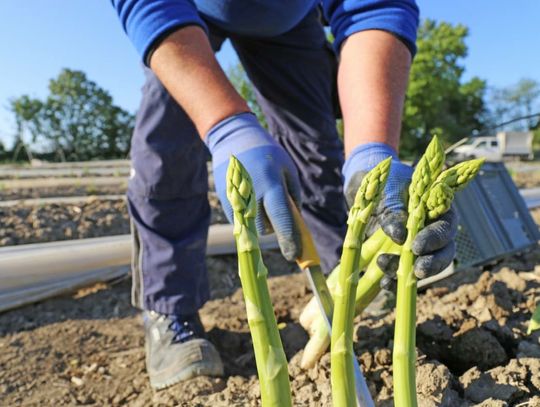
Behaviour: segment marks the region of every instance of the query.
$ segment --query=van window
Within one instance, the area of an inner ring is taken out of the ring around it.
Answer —
[[[485,141],[480,142],[476,147],[479,148],[483,148],[487,147],[487,142]]]
[[[496,141],[491,141],[491,147],[498,147],[498,141],[494,140]]]

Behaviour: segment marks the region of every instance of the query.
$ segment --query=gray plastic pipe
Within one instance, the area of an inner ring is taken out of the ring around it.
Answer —
[[[131,259],[131,239],[129,235],[116,236],[36,244],[0,248],[0,311],[2,311],[33,302],[92,283],[109,280],[126,273]],[[231,225],[212,225],[210,229],[207,250],[208,255],[234,254],[236,249]],[[263,250],[276,249],[278,245],[274,235],[262,236],[259,242]]]

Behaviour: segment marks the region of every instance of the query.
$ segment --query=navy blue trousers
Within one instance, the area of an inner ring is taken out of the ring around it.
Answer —
[[[209,287],[205,259],[205,250],[210,219],[208,198],[207,160],[211,157],[184,110],[171,97],[153,73],[145,68],[146,79],[131,146],[132,172],[128,188],[128,200],[135,246],[133,261],[133,304],[140,308],[168,314],[188,314],[196,312],[209,298]],[[325,271],[330,271],[338,262],[346,226],[346,209],[342,188],[341,169],[343,162],[343,148],[335,127],[336,86],[336,61],[316,12],[311,12],[297,27],[282,35],[271,38],[256,38],[233,35],[210,26],[210,40],[215,52],[228,37],[256,90],[256,96],[265,116],[272,136],[287,150],[297,166],[302,184],[302,213],[314,237]]]

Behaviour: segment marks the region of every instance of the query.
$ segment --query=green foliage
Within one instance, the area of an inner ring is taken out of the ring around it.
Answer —
[[[533,131],[533,145],[535,149],[539,149],[540,147],[540,128]]]
[[[227,73],[228,78],[235,88],[236,90],[248,104],[249,107],[256,116],[260,124],[265,128],[267,128],[266,120],[257,100],[255,90],[240,62],[235,66],[230,68]]]
[[[10,106],[15,118],[17,129],[17,138],[21,140],[29,136],[32,143],[39,141],[44,143],[51,152],[55,152],[61,159],[74,160],[82,160],[125,157],[129,150],[129,143],[134,124],[134,116],[113,103],[112,98],[108,92],[89,79],[84,72],[64,69],[49,84],[49,94],[45,100],[34,99],[24,95],[10,101]]]
[[[36,141],[40,132],[39,121],[34,119],[39,115],[43,108],[43,102],[37,99],[33,99],[26,95],[10,100],[10,110],[14,113],[17,132],[16,138],[18,137],[17,141],[22,138],[22,135],[26,133],[30,135],[32,143]]]
[[[0,141],[0,162],[5,161],[8,157],[8,153],[2,141]]]
[[[417,45],[418,50],[412,66],[405,104],[401,143],[402,154],[406,156],[415,156],[425,149],[432,135],[437,133],[443,142],[450,143],[458,140],[476,130],[482,129],[486,120],[486,107],[484,101],[486,82],[476,77],[467,82],[462,81],[464,67],[459,63],[467,54],[467,47],[464,40],[468,34],[468,29],[462,25],[454,25],[444,22],[438,23],[432,20],[425,20],[419,28]]]

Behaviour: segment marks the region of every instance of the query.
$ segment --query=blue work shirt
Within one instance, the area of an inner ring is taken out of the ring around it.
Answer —
[[[170,32],[183,26],[198,25],[207,30],[204,19],[229,32],[244,35],[264,37],[270,37],[282,34],[293,28],[318,4],[322,4],[325,17],[329,23],[335,39],[334,46],[338,51],[342,43],[348,36],[360,31],[375,29],[391,32],[403,40],[413,55],[415,52],[416,31],[418,26],[419,14],[415,0],[235,0],[111,0],[118,14],[124,29],[145,62],[156,42]]]

